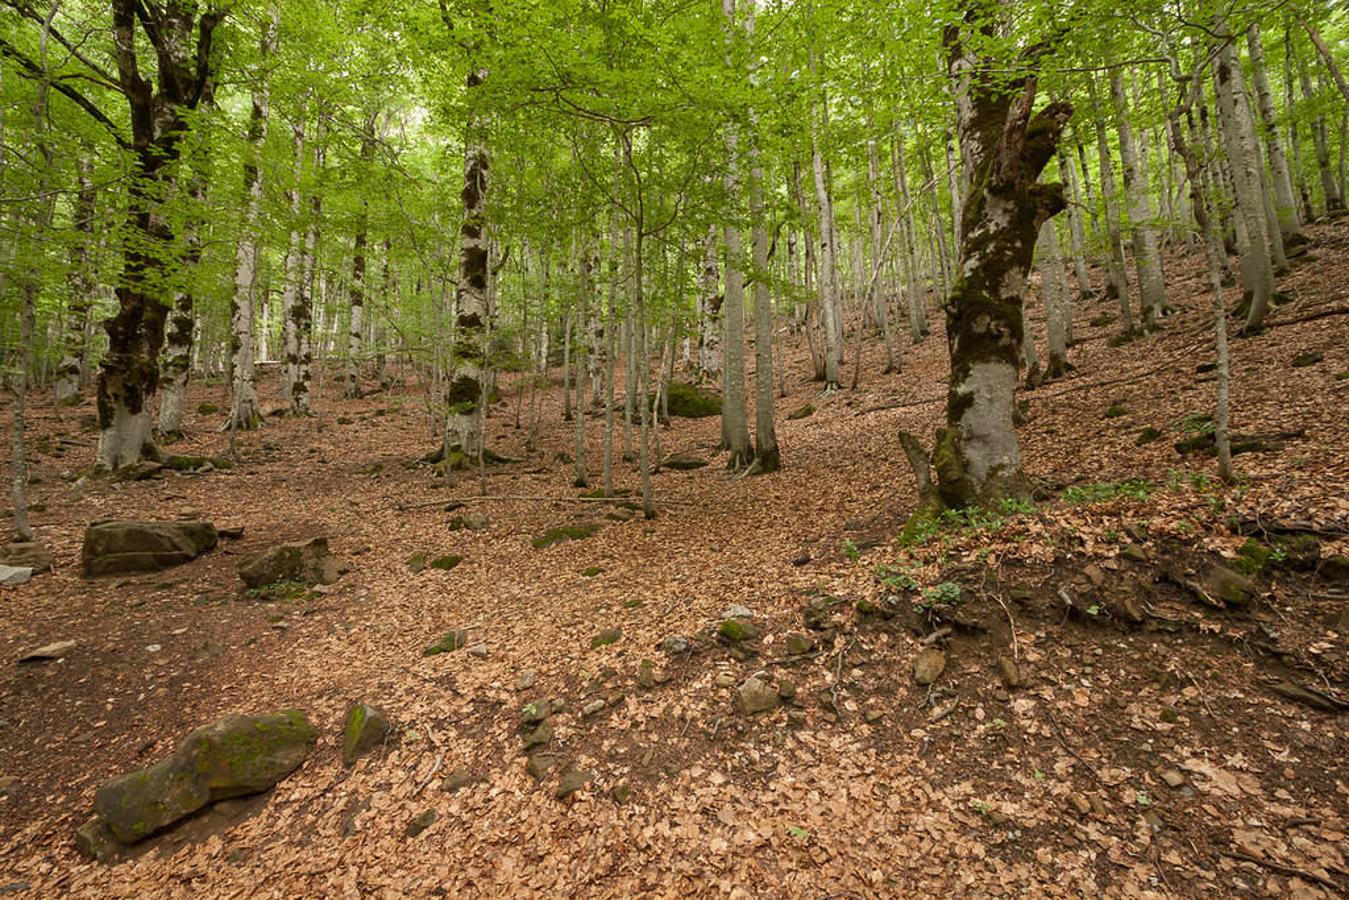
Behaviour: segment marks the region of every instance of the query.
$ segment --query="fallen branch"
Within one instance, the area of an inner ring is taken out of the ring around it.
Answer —
[[[1267,859],[1241,851],[1230,850],[1220,852],[1221,856],[1252,863],[1286,875],[1296,876],[1312,881],[1336,891],[1342,890],[1342,886],[1330,879],[1309,871]]]
[[[1261,329],[1297,324],[1335,316],[1349,314],[1349,307],[1332,307],[1334,308],[1320,310],[1289,319],[1268,319],[1261,323]]]
[[[577,497],[534,495],[484,495],[462,498],[444,498],[437,500],[395,504],[394,508],[400,511],[420,509],[454,503],[493,501],[524,501],[565,503],[576,502],[608,503],[615,504],[638,502],[632,497]],[[657,499],[657,504],[680,506],[697,506],[695,502],[664,499]]]

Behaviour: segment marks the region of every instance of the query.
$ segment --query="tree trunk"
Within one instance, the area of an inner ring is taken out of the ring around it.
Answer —
[[[79,186],[72,209],[72,225],[77,237],[71,260],[72,265],[68,279],[70,298],[67,305],[62,358],[59,365],[54,391],[55,402],[62,404],[76,396],[85,382],[85,370],[87,351],[87,323],[93,303],[95,285],[93,276],[95,192],[92,181],[91,148],[86,146],[77,166]]]
[[[232,368],[231,415],[229,426],[232,430],[248,430],[258,427],[262,422],[255,382],[255,334],[254,307],[259,261],[259,220],[262,195],[261,156],[268,126],[270,96],[265,68],[275,48],[280,9],[273,6],[263,32],[259,54],[259,68],[263,70],[253,91],[247,150],[244,165],[244,209],[241,233],[237,249],[231,323]]]
[[[1085,230],[1081,212],[1076,170],[1069,160],[1066,152],[1061,149],[1058,155],[1058,162],[1060,177],[1068,194],[1068,209],[1070,244],[1072,256],[1074,276],[1078,287],[1078,296],[1085,299],[1093,296],[1085,255]]]
[[[704,252],[698,296],[699,346],[699,379],[720,380],[722,369],[721,318],[722,296],[718,290],[719,282],[716,227],[710,224],[704,240]]]
[[[837,248],[834,243],[833,213],[832,204],[827,188],[818,135],[812,131],[812,164],[820,222],[820,246],[819,299],[823,329],[824,355],[824,389],[828,393],[841,387],[841,366],[842,360],[841,329],[838,321],[840,313],[840,299],[837,294]]]
[[[723,333],[724,361],[722,404],[722,433],[724,448],[729,451],[727,468],[740,469],[750,464],[752,456],[745,406],[744,343],[744,307],[742,234],[738,224],[732,224],[740,217],[735,213],[739,192],[738,163],[738,135],[732,126],[727,131],[728,168],[725,177],[725,189],[732,209],[731,222],[723,226],[725,248],[724,283],[724,299],[721,310]],[[723,0],[723,8],[728,16],[732,15],[734,0]]]
[[[951,77],[956,85],[956,105],[963,170],[970,188],[963,200],[962,238],[955,282],[946,303],[947,331],[951,364],[945,428],[940,431],[933,455],[942,503],[952,507],[993,504],[1004,498],[1025,498],[1029,493],[1014,425],[1014,398],[1023,339],[1022,301],[1039,228],[1066,204],[1061,184],[1037,184],[1039,175],[1054,156],[1060,135],[1072,111],[1069,103],[1056,101],[1032,116],[1037,84],[1033,73],[1012,82],[990,70],[999,68],[997,62],[977,55],[965,46],[960,25],[951,25],[945,35]],[[979,22],[988,10],[977,4],[966,8],[967,22]]]
[[[467,77],[469,120],[466,128],[464,182],[462,191],[463,217],[460,229],[460,265],[455,300],[455,335],[450,357],[452,371],[447,393],[447,430],[444,456],[447,470],[453,466],[455,452],[466,464],[477,459],[484,442],[480,405],[487,401],[484,386],[487,358],[486,331],[487,322],[488,242],[486,231],[486,206],[489,184],[489,156],[485,141],[486,123],[473,107],[478,98],[474,91],[487,77],[486,70],[474,70]]]
[[[1121,69],[1117,66],[1110,70],[1110,87],[1116,113],[1124,183],[1128,202],[1134,254],[1140,293],[1141,318],[1145,328],[1154,327],[1165,308],[1165,289],[1160,253],[1155,230],[1152,224],[1152,210],[1138,152],[1129,118],[1128,102],[1125,94]]]
[[[760,474],[779,470],[781,462],[774,424],[773,367],[773,315],[769,287],[768,239],[765,224],[763,189],[764,178],[758,145],[758,120],[752,108],[748,116],[752,132],[749,141],[750,174],[749,183],[749,207],[752,224],[752,260],[754,275],[755,374],[756,405],[754,458],[753,470]],[[754,26],[754,4],[750,2],[745,27],[748,35],[752,38]],[[874,141],[871,146],[873,185],[877,180]],[[749,80],[754,81],[752,65]]]
[[[1279,130],[1279,119],[1268,77],[1266,61],[1260,27],[1257,22],[1252,22],[1247,28],[1247,40],[1252,70],[1252,81],[1264,128],[1266,151],[1269,163],[1274,196],[1275,213],[1285,246],[1291,247],[1305,242],[1300,226],[1292,179]]]
[[[287,250],[284,267],[285,278],[282,306],[283,398],[291,415],[304,415],[305,411],[296,405],[296,387],[301,381],[301,337],[303,321],[308,312],[299,310],[305,292],[303,287],[307,266],[306,238],[301,236],[305,226],[301,216],[300,182],[303,170],[304,132],[302,122],[293,127],[293,184],[286,190],[291,220]]]
[[[363,396],[361,377],[364,348],[364,308],[366,297],[366,278],[369,219],[367,201],[363,198],[354,233],[351,284],[349,290],[349,317],[343,395],[348,398],[359,398]],[[372,109],[367,112],[363,125],[360,156],[362,175],[366,175],[374,154],[377,111]],[[484,238],[482,266],[485,272],[487,264]],[[465,201],[465,214],[466,220],[471,214]],[[472,460],[477,456],[466,450]],[[473,152],[466,148],[466,154]],[[470,416],[476,420],[476,414]]]
[[[1041,290],[1045,313],[1046,329],[1048,341],[1048,355],[1047,378],[1054,379],[1064,376],[1070,368],[1067,359],[1067,331],[1066,324],[1068,289],[1055,228],[1052,220],[1046,220],[1039,230],[1038,246],[1040,251]]]
[[[1257,328],[1270,308],[1274,287],[1274,278],[1260,180],[1259,163],[1253,133],[1246,127],[1237,93],[1243,90],[1232,44],[1228,41],[1221,46],[1214,61],[1216,93],[1225,145],[1233,176],[1237,213],[1244,227],[1246,235],[1241,257],[1241,275],[1245,297],[1243,302],[1248,305],[1246,330]]]

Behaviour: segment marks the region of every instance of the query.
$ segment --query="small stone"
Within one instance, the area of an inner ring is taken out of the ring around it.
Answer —
[[[538,678],[538,671],[530,669],[522,673],[517,680],[516,685],[516,691],[522,691],[532,688],[536,683]]]
[[[457,651],[467,645],[468,634],[466,629],[456,629],[446,633],[435,643],[425,649],[423,655],[428,656]]]
[[[811,554],[807,551],[805,551],[795,557],[791,560],[791,564],[795,567],[801,567],[810,563],[812,559]]]
[[[687,652],[691,646],[689,638],[681,636],[672,636],[662,640],[658,646],[659,650],[668,655],[679,655]]]
[[[50,552],[40,542],[16,542],[5,545],[0,545],[0,563],[10,566],[31,568],[34,575],[52,570],[54,560]]]
[[[994,693],[994,699],[1000,702],[1010,702],[1010,696],[1009,692],[1003,689],[997,689]]]
[[[631,796],[632,790],[631,786],[626,782],[620,782],[611,789],[610,794],[615,803],[619,805],[625,805],[629,800]]]
[[[816,643],[814,637],[810,635],[799,633],[789,633],[786,639],[786,654],[792,656],[800,656],[809,653],[815,649]]]
[[[553,739],[554,729],[551,721],[544,721],[524,736],[523,741],[525,751],[527,752],[535,748],[547,745]]]
[[[1165,783],[1172,789],[1177,789],[1185,784],[1185,777],[1181,772],[1175,769],[1166,769],[1161,772],[1160,776]]]
[[[784,701],[791,702],[797,695],[798,689],[795,683],[786,679],[779,680],[778,691],[778,696]]]
[[[15,566],[0,564],[0,586],[12,587],[25,584],[30,581],[33,573],[33,568],[29,566]]]
[[[756,639],[759,635],[758,629],[752,624],[733,618],[725,618],[717,629],[720,636],[730,642],[735,643]]]
[[[1000,679],[1005,688],[1010,690],[1018,688],[1023,684],[1021,672],[1016,662],[1009,657],[1000,655],[997,659],[996,663]]]
[[[736,680],[734,676],[728,673],[722,672],[717,675],[715,679],[715,685],[722,688],[729,687],[735,684]]]
[[[592,650],[613,644],[620,640],[622,636],[622,631],[618,628],[609,628],[601,631],[592,637],[590,645]]]
[[[943,672],[946,666],[946,655],[940,650],[932,646],[923,650],[915,660],[913,667],[913,676],[916,684],[924,686],[933,684]]]
[[[551,711],[549,702],[544,700],[529,703],[524,706],[522,712],[522,720],[525,725],[536,725],[546,719]]]
[[[436,821],[437,815],[436,810],[432,809],[426,811],[411,821],[405,829],[405,835],[409,838],[416,837],[425,831]]]
[[[723,611],[721,618],[726,619],[746,619],[753,618],[753,612],[744,606],[739,604],[732,604]]]
[[[650,659],[643,659],[639,664],[636,679],[639,686],[645,689],[650,689],[654,687],[656,683],[654,669],[654,665]]]
[[[47,644],[28,653],[19,659],[19,663],[32,663],[60,659],[66,656],[77,646],[77,642],[73,640],[67,640]]]
[[[874,709],[868,709],[864,714],[864,720],[869,724],[873,724],[884,718],[884,713],[882,710],[873,708]]]
[[[743,682],[736,694],[735,701],[735,707],[738,713],[744,716],[750,716],[776,708],[780,701],[778,693],[762,680],[756,676],[752,676]]]
[[[590,771],[573,769],[564,773],[561,777],[555,795],[558,800],[564,800],[582,789],[594,779],[594,773]]]
[[[531,756],[526,765],[526,771],[536,781],[542,781],[550,770],[557,765],[559,759],[555,755],[539,753]]]
[[[1207,580],[1208,589],[1215,598],[1228,604],[1236,606],[1246,606],[1257,596],[1258,592],[1255,584],[1247,577],[1225,566],[1215,565],[1211,571]]]
[[[1159,832],[1164,829],[1165,825],[1159,813],[1154,809],[1148,809],[1143,813],[1142,817],[1147,824],[1151,827],[1154,832]]]
[[[1071,809],[1080,815],[1084,816],[1092,813],[1092,806],[1089,800],[1082,794],[1078,792],[1071,792],[1066,799],[1067,803]]]
[[[1100,588],[1105,583],[1105,575],[1100,566],[1094,563],[1089,563],[1082,568],[1083,573],[1094,587]]]
[[[377,707],[364,703],[355,703],[347,711],[344,727],[343,762],[345,766],[352,766],[358,758],[382,743],[390,730],[390,723],[384,712]]]
[[[446,793],[454,793],[480,779],[468,769],[459,768],[452,771],[442,782],[441,787]]]
[[[584,705],[581,711],[582,717],[589,717],[603,710],[607,706],[607,701],[603,698],[598,698]]]
[[[1143,563],[1147,563],[1147,556],[1144,550],[1137,544],[1130,543],[1125,545],[1120,549],[1119,556],[1123,559],[1134,562]]]
[[[805,710],[789,710],[787,714],[788,722],[791,727],[797,728],[804,727],[807,723],[807,714]]]
[[[87,858],[100,862],[106,862],[113,858],[120,846],[103,820],[95,815],[75,831],[75,844],[77,851]]]
[[[479,659],[486,658],[488,654],[488,650],[485,643],[480,642],[468,647],[467,651],[469,655]]]

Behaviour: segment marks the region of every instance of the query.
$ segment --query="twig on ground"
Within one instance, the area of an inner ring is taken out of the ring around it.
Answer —
[[[1336,891],[1343,891],[1343,886],[1330,879],[1304,869],[1270,860],[1239,850],[1220,851],[1221,856],[1251,863],[1287,875],[1294,876],[1315,882]]]

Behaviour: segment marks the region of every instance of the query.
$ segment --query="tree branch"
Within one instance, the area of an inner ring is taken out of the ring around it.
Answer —
[[[50,87],[65,96],[86,112],[97,122],[106,128],[116,143],[124,149],[132,149],[132,144],[121,134],[117,125],[92,101],[82,93],[65,82],[50,79],[41,67],[16,48],[4,38],[0,36],[0,56],[6,57],[16,62],[20,69],[20,75],[31,80],[46,80]]]

